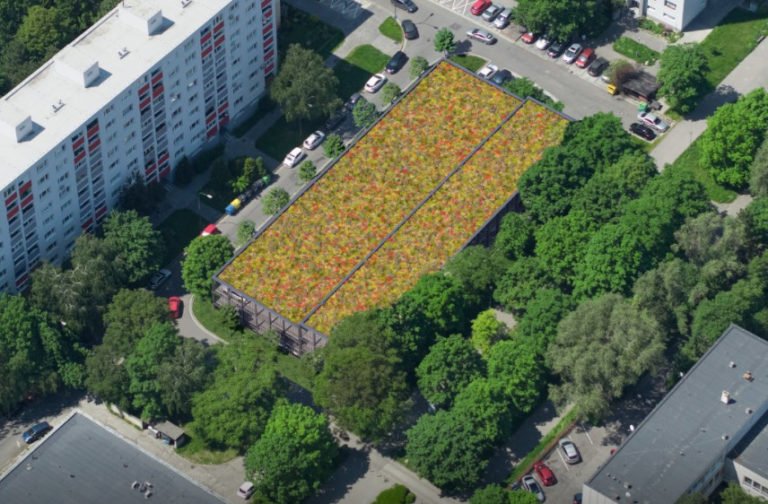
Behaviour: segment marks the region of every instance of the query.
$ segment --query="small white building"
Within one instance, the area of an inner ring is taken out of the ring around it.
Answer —
[[[0,189],[6,211],[0,214],[0,291],[15,292],[26,288],[31,270],[43,260],[58,264],[67,257],[78,235],[92,230],[115,206],[122,188],[136,173],[148,183],[167,179],[181,157],[189,156],[217,141],[222,127],[247,115],[266,91],[266,84],[277,70],[277,0],[125,0],[8,93],[0,99]]]

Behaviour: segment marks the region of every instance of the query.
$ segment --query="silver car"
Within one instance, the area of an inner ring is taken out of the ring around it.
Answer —
[[[512,12],[513,12],[511,8],[504,8],[499,14],[494,21],[494,26],[498,29],[504,29],[510,24],[512,16]]]
[[[467,36],[471,38],[482,42],[488,45],[492,45],[497,41],[495,37],[491,34],[485,30],[476,28],[467,32]]]
[[[522,478],[522,483],[524,488],[535,495],[539,502],[545,502],[545,496],[541,488],[538,483],[532,475],[528,474]]]
[[[492,4],[481,14],[482,19],[487,22],[491,22],[501,13],[503,9],[499,6]]]
[[[563,55],[562,58],[563,61],[568,64],[572,64],[576,60],[583,50],[583,48],[579,43],[575,43],[570,45]]]
[[[654,114],[650,112],[640,112],[637,117],[642,123],[647,125],[661,132],[665,132],[669,127],[667,123],[660,118]]]
[[[564,438],[559,441],[559,446],[562,452],[565,459],[566,463],[571,464],[575,464],[581,462],[581,457],[579,452],[576,446],[570,439]]]

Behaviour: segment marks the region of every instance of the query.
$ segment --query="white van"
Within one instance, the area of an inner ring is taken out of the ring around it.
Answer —
[[[504,29],[510,24],[512,16],[512,9],[508,7],[503,9],[501,13],[498,15],[494,21],[494,26],[499,29]]]
[[[237,495],[243,499],[248,499],[252,496],[255,491],[255,488],[253,482],[245,482],[237,489]]]

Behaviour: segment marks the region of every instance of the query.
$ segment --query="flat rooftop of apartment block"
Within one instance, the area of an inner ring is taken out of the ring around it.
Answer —
[[[0,502],[7,503],[42,504],[77,504],[107,502],[111,504],[134,504],[138,502],[155,502],[167,504],[221,504],[223,501],[165,464],[160,462],[87,417],[78,413],[69,418],[66,422],[40,441],[16,467],[0,480]],[[147,498],[141,490],[132,488],[134,482],[151,482],[151,495]]]
[[[169,53],[189,39],[204,24],[232,0],[125,0],[59,52],[25,80],[0,99],[0,150],[3,154],[3,169],[0,173],[0,190],[40,158],[55,148],[79,127],[116,98]],[[118,117],[123,117],[119,102],[115,108]]]
[[[756,419],[752,417],[765,410],[768,399],[768,342],[737,326],[731,325],[698,362],[665,397],[618,450],[585,485],[618,502],[634,502],[642,504],[671,503],[679,497],[721,457],[730,440]],[[724,390],[730,394],[729,405],[720,400]]]

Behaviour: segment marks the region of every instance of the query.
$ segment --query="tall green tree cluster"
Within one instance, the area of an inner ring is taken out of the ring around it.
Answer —
[[[661,84],[659,94],[665,97],[671,107],[682,113],[687,113],[693,110],[699,98],[707,88],[706,73],[708,69],[708,65],[705,54],[698,44],[675,44],[668,47],[661,55],[658,79]]]
[[[539,33],[547,32],[554,39],[565,41],[583,35],[592,36],[597,35],[606,28],[610,20],[612,2],[605,0],[519,0],[517,7],[517,16],[523,26],[529,30]]]

